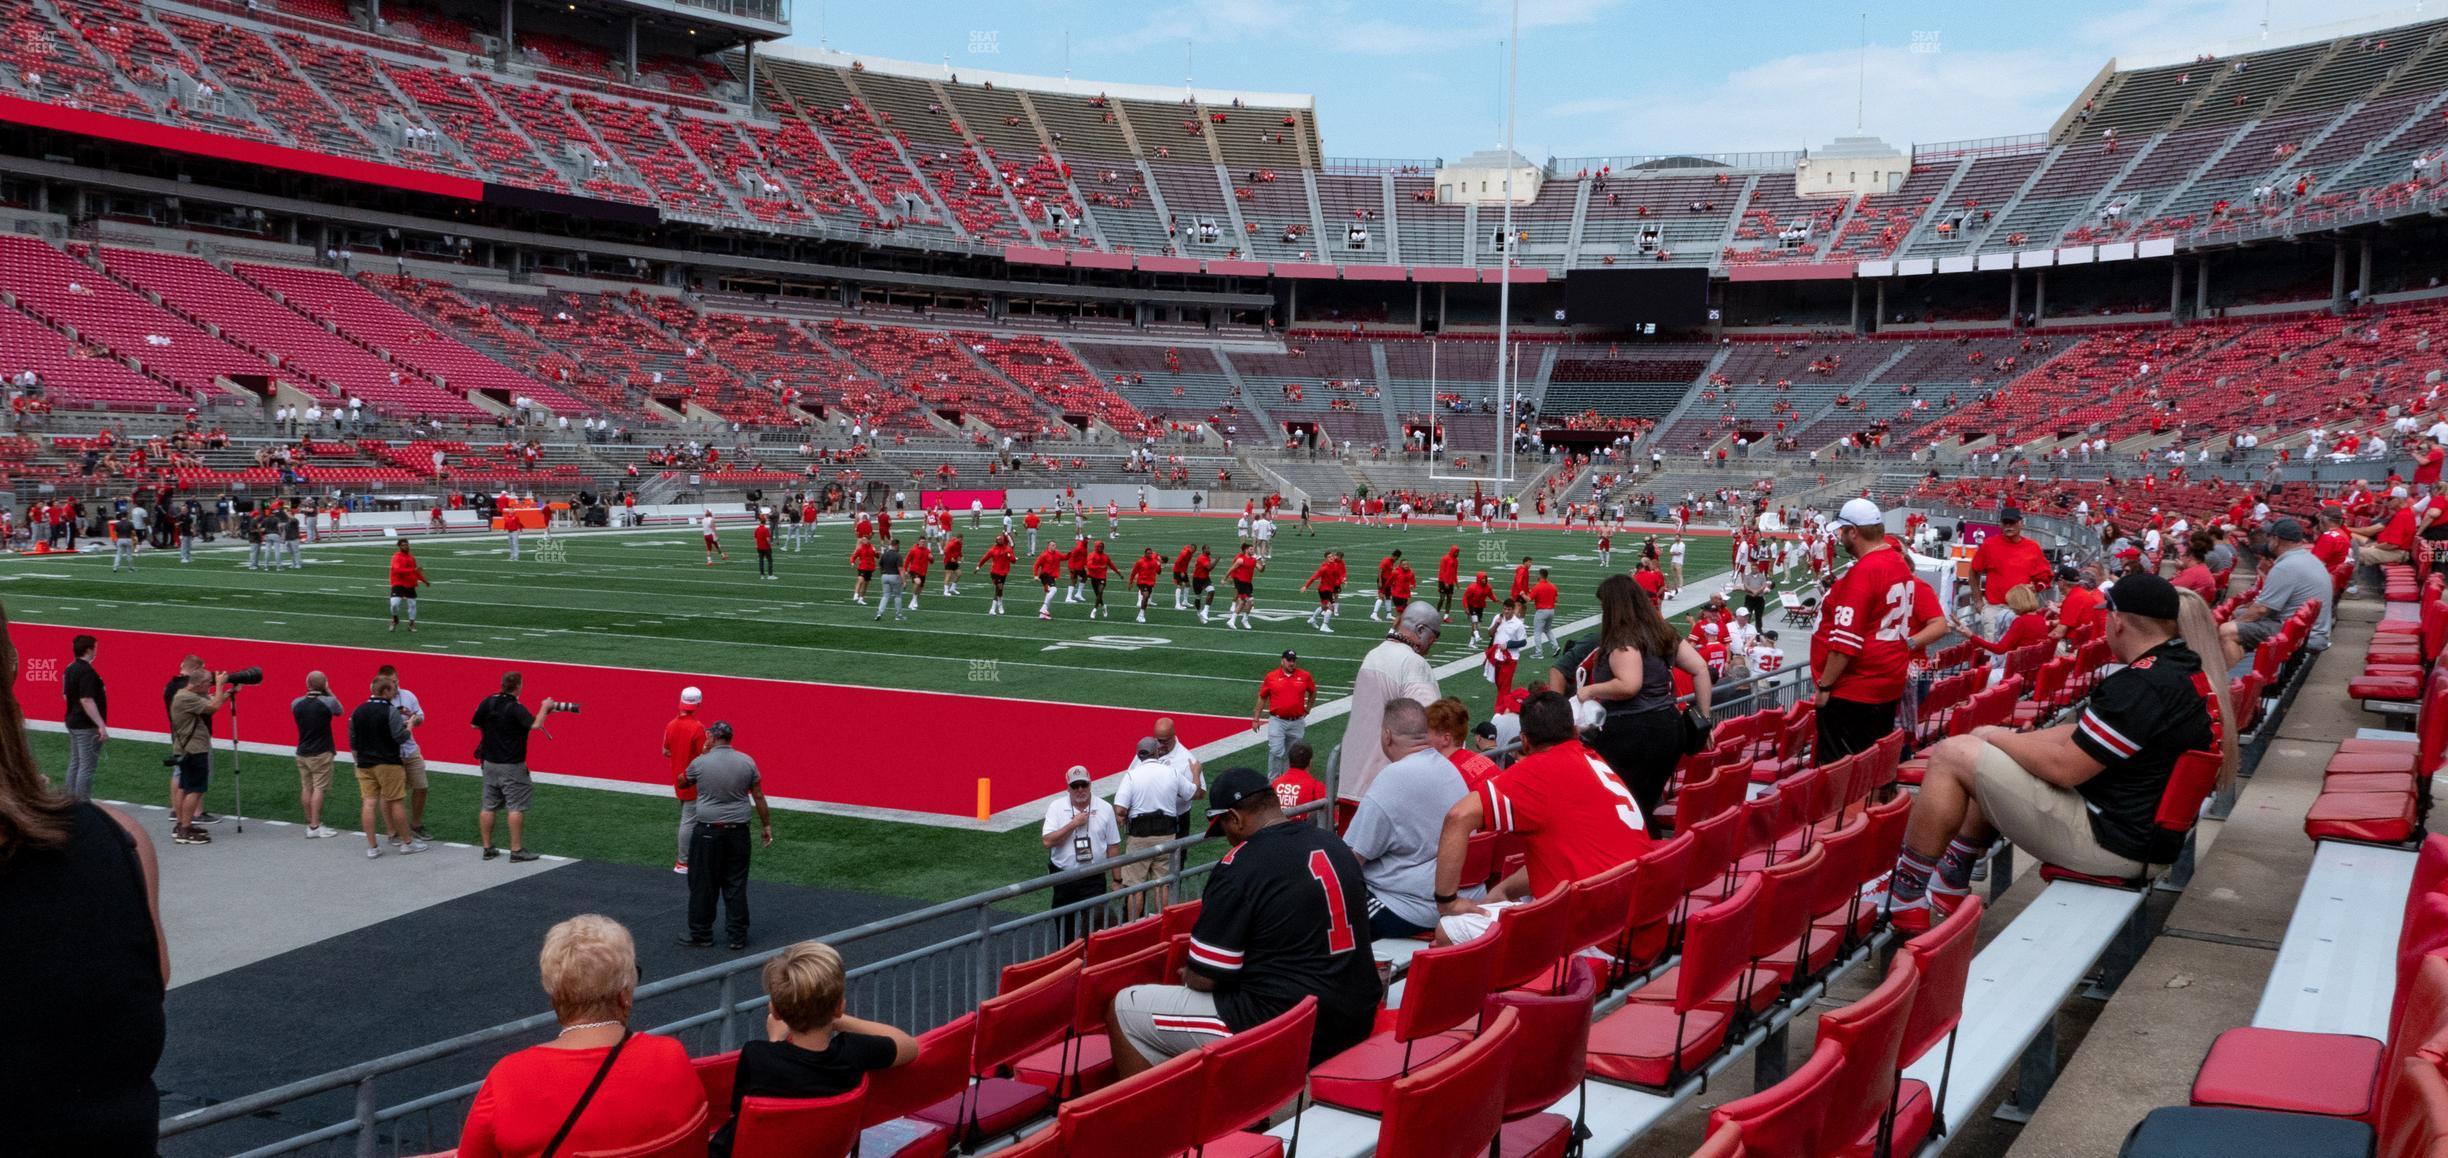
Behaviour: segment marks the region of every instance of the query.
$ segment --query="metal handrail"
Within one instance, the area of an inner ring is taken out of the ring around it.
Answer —
[[[1189,850],[1216,839],[1201,832],[1085,867],[1048,874],[823,935],[820,939],[838,947],[951,918],[973,918],[976,926],[967,932],[848,971],[851,982],[978,945],[969,979],[976,987],[970,1005],[991,995],[992,959],[986,951],[997,933],[1027,931],[1146,893],[1172,895],[1212,870],[1212,864],[1185,865]],[[266,1116],[305,1099],[354,1087],[356,1108],[351,1120],[333,1123],[245,1152],[247,1156],[284,1154],[355,1135],[357,1154],[372,1158],[381,1142],[375,1127],[473,1095],[482,1082],[465,1084],[381,1108],[372,1095],[377,1078],[521,1039],[556,1024],[556,1015],[547,1012],[487,1027],[162,1119],[158,1126],[160,1138],[170,1139],[233,1121]],[[668,1034],[719,1024],[723,1049],[737,1048],[732,1017],[761,1007],[767,999],[761,990],[746,998],[736,996],[737,979],[784,951],[778,948],[641,985],[634,991],[637,1004],[712,983],[721,989],[715,1006],[646,1031]],[[997,907],[1061,885],[1105,875],[1122,866],[1166,860],[1170,870],[1158,877],[1087,900],[997,923]],[[1291,816],[1315,815],[1327,807],[1322,801],[1290,810]]]

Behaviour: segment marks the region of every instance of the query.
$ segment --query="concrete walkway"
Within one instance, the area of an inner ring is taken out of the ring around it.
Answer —
[[[172,989],[352,931],[573,863],[556,855],[514,865],[505,856],[486,862],[474,846],[438,841],[425,853],[401,856],[391,850],[386,836],[381,858],[367,860],[362,833],[346,827],[338,838],[306,839],[301,825],[271,820],[246,820],[243,834],[231,818],[206,829],[214,843],[202,846],[175,845],[168,840],[169,816],[161,806],[111,802],[156,835],[162,919],[170,951]]]

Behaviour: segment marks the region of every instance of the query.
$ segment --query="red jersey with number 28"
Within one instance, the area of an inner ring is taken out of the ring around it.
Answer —
[[[1547,896],[1566,883],[1591,877],[1643,855],[1651,845],[1640,809],[1626,786],[1602,759],[1574,740],[1524,758],[1477,787],[1483,808],[1482,830],[1523,835],[1526,842],[1529,885],[1533,896]]]
[[[1919,581],[1901,552],[1890,545],[1861,556],[1839,580],[1825,602],[1813,642],[1813,663],[1822,674],[1829,654],[1843,654],[1853,658],[1831,692],[1832,697],[1859,703],[1885,703],[1902,697],[1910,659],[1909,636],[1939,614],[1934,591]]]

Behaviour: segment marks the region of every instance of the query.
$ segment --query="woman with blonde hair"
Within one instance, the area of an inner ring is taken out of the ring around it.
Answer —
[[[1993,642],[1984,638],[1965,624],[1959,623],[1956,630],[1967,641],[1994,655],[2007,655],[2021,647],[2050,640],[2051,629],[2040,609],[2040,602],[2033,588],[2026,584],[2018,584],[2005,594],[2005,607],[2014,615],[2004,632]]]
[[[558,923],[547,933],[539,958],[540,979],[562,1027],[554,1040],[506,1056],[492,1068],[471,1106],[457,1146],[460,1158],[555,1158],[585,1151],[629,1147],[662,1139],[706,1118],[705,1094],[682,1045],[673,1039],[633,1032],[628,1028],[639,971],[630,931],[608,917],[586,913]]]
[[[2221,757],[2217,792],[2232,792],[2240,763],[2238,732],[2230,691],[2229,670],[2216,619],[2207,601],[2194,592],[2179,587],[2178,634],[2199,659],[2202,686],[2210,708]]]

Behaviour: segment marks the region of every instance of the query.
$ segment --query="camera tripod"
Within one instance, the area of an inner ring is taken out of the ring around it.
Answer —
[[[233,819],[235,833],[244,833],[243,802],[242,747],[239,740],[239,706],[240,698],[237,686],[233,685],[229,689],[229,706],[231,718],[230,738],[232,755]]]

